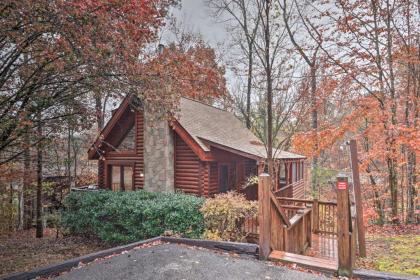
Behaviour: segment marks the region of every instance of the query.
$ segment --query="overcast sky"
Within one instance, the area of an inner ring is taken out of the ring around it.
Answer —
[[[209,43],[214,48],[215,48],[221,60],[225,59],[227,54],[229,51],[227,42],[229,38],[229,35],[226,31],[225,26],[211,17],[207,6],[204,0],[182,0],[181,8],[172,9],[171,13],[174,15],[178,22],[181,22],[188,32],[189,31],[201,34],[205,42]],[[227,80],[227,85],[232,91],[232,87],[237,83],[237,78],[227,67],[225,77]],[[172,39],[170,39],[171,33],[164,30],[161,43],[166,44]],[[224,64],[222,60],[218,63]]]
[[[182,9],[174,9],[173,13],[176,17],[178,19],[191,26],[193,31],[197,31],[203,35],[205,41],[214,44],[224,41],[226,37],[226,33],[222,24],[215,22],[210,16],[204,0],[182,0]]]

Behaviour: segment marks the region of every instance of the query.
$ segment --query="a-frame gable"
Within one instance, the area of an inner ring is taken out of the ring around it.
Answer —
[[[118,145],[134,126],[134,118],[131,120],[124,120],[128,114],[133,113],[130,111],[132,107],[136,107],[140,104],[139,99],[131,95],[129,95],[124,98],[124,100],[116,110],[110,119],[95,140],[88,151],[88,159],[98,159],[111,149],[112,149],[112,142],[118,141],[114,145]],[[119,133],[117,134],[112,132],[119,128]],[[113,137],[119,137],[113,141],[109,141]]]

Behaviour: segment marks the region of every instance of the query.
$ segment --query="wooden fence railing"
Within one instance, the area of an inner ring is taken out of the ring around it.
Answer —
[[[293,217],[295,215],[301,210],[308,209],[306,208],[312,207],[313,202],[311,201],[313,200],[298,199],[286,197],[277,197],[277,199],[280,203],[280,205],[284,210],[289,218],[289,219]]]
[[[356,223],[356,216],[352,217],[349,195],[348,177],[337,177],[337,202],[330,202],[314,200],[299,199],[279,196],[280,192],[272,192],[270,185],[271,181],[268,174],[261,174],[259,178],[258,194],[259,200],[259,243],[260,257],[266,259],[273,250],[299,254],[304,253],[307,247],[311,245],[312,233],[336,235],[338,256],[338,276],[351,277],[355,259],[357,232]]]
[[[314,233],[323,234],[328,234],[337,235],[337,204],[336,202],[312,200],[304,199],[298,199],[286,197],[277,197],[281,204],[281,205],[285,210],[288,217],[290,218],[297,213],[298,210],[307,208],[308,207],[312,207],[313,231]]]
[[[322,201],[314,200],[314,229],[313,227],[314,233],[324,234],[328,234],[337,235],[337,203],[335,202]]]
[[[304,210],[299,210],[299,212],[290,219],[291,226],[285,229],[285,236],[284,240],[285,242],[284,247],[284,251],[292,253],[296,253],[301,254],[305,252],[306,248],[311,246],[311,219],[312,209],[308,208]]]
[[[258,190],[259,204],[259,216],[260,220],[259,229],[259,233],[260,253],[263,258],[267,258],[269,253],[273,250],[284,251],[292,253],[303,253],[308,246],[310,246],[311,240],[311,234],[312,210],[310,206],[303,205],[305,201],[301,200],[299,205],[292,205],[297,201],[286,200],[286,201],[279,199],[270,187],[270,177],[266,174],[262,174],[260,178]]]

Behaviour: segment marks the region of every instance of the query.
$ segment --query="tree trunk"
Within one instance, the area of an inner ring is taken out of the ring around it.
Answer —
[[[273,118],[272,105],[273,101],[272,82],[272,74],[270,52],[270,27],[269,29],[270,5],[271,5],[269,0],[265,1],[265,19],[266,21],[264,29],[265,45],[265,64],[266,62],[265,68],[267,83],[267,144],[267,151],[268,171],[272,179],[273,177],[273,134],[272,136],[273,130]]]
[[[36,237],[38,238],[42,238],[43,236],[42,212],[42,160],[43,162],[42,155],[42,147],[41,140],[40,142],[37,146],[37,186],[36,207]],[[43,138],[42,137],[42,129],[41,118],[39,118],[37,127],[37,131],[39,139]]]
[[[73,154],[74,158],[74,167],[73,169],[74,173],[73,178],[74,178],[73,182],[74,186],[76,186],[77,172],[77,151],[78,150],[74,149],[74,154],[73,152],[74,156]],[[74,146],[74,143],[73,144]]]
[[[397,126],[397,105],[395,89],[394,63],[393,54],[393,37],[391,33],[392,28],[393,9],[389,0],[386,0],[386,8],[387,14],[386,18],[387,42],[387,59],[389,78],[389,87],[391,103],[391,122],[393,126]],[[391,203],[393,219],[393,222],[396,223],[399,221],[398,216],[398,173],[397,169],[398,163],[394,156],[397,154],[396,149],[396,142],[394,132],[392,128],[390,132],[391,136],[390,143],[391,152],[391,157],[387,159],[387,162],[389,174],[389,185],[391,192]]]
[[[377,185],[376,182],[371,174],[369,176],[372,186],[374,186],[374,201],[375,207],[378,217],[378,221],[377,221],[379,225],[383,225],[385,219],[383,206],[381,201],[380,198],[379,192],[376,189]],[[369,169],[368,168],[367,172],[370,173]]]
[[[312,189],[313,193],[319,193],[318,178],[318,156],[316,155],[318,148],[318,137],[317,133],[318,129],[318,114],[316,100],[316,65],[314,60],[310,66],[311,91],[311,105],[312,109],[311,114],[311,127],[315,134],[315,140],[314,149],[315,153],[312,160],[312,174],[311,172]]]
[[[23,166],[24,167],[23,174],[24,178],[23,179],[23,194],[24,200],[23,204],[24,204],[23,210],[24,214],[23,223],[23,229],[27,230],[31,228],[33,219],[32,218],[32,210],[33,194],[31,186],[32,181],[31,166],[30,147],[29,132],[26,132],[24,139],[24,144],[25,146],[23,154],[24,161]]]
[[[409,223],[415,223],[415,203],[417,196],[416,183],[416,156],[414,152],[408,151],[408,156],[407,177],[407,186],[408,190],[407,197],[407,215],[406,222]]]
[[[104,124],[103,106],[102,105],[101,95],[98,92],[95,96],[95,103],[96,117],[98,133],[102,131]],[[99,188],[103,187],[101,183],[102,172],[104,167],[103,161],[101,158],[98,160],[97,171],[97,175],[98,173],[97,179],[98,179],[97,183]]]
[[[9,233],[11,233],[14,231],[15,225],[14,217],[13,212],[14,212],[13,209],[14,208],[13,203],[13,197],[14,195],[13,186],[11,182],[9,184],[9,191],[10,189],[9,198]]]
[[[19,198],[18,199],[18,216],[19,214],[18,230],[22,230],[23,229],[24,217],[24,202],[23,189],[22,187],[18,193]]]
[[[70,189],[71,183],[71,133],[70,122],[68,122],[67,145],[67,151],[66,168],[66,172],[68,188]]]
[[[397,173],[396,164],[395,160],[389,157],[387,158],[388,176],[388,183],[391,195],[391,199],[392,221],[394,222],[398,222],[398,180]]]
[[[246,126],[249,130],[251,127],[251,90],[252,84],[253,64],[253,56],[252,52],[253,50],[253,46],[251,42],[248,46],[249,51],[248,58],[248,68],[247,87],[247,91],[246,110]]]
[[[98,132],[101,132],[102,128],[103,130],[104,123],[104,119],[102,101],[101,96],[98,92],[96,95],[95,93],[95,109],[97,126]]]

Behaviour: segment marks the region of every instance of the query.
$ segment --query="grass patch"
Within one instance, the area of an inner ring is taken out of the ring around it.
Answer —
[[[359,258],[357,265],[360,267],[382,271],[409,274],[420,276],[420,236],[415,234],[411,234],[407,235],[392,236],[374,235],[367,235],[367,250],[368,256],[365,258]]]

